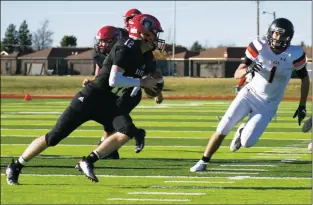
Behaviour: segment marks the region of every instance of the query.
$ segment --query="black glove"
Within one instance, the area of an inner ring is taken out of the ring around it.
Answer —
[[[262,69],[262,65],[259,63],[252,63],[251,65],[246,68],[246,72],[249,73],[254,72],[258,72]]]
[[[299,106],[297,110],[296,110],[293,116],[294,119],[297,115],[298,117],[298,121],[300,127],[300,125],[302,120],[305,118],[306,114],[306,106],[300,105]]]
[[[135,148],[135,152],[138,153],[142,151],[144,147],[145,143],[145,137],[146,133],[144,129],[138,129],[136,135],[134,136],[136,143]]]

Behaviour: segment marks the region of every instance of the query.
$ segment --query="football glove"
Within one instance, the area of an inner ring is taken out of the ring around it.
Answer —
[[[305,118],[306,114],[306,106],[300,105],[299,106],[297,110],[296,110],[293,116],[293,118],[297,117],[298,115],[298,123],[300,127],[300,125],[302,120]]]
[[[258,72],[262,69],[262,65],[259,63],[252,63],[251,65],[246,68],[246,73],[257,72]]]

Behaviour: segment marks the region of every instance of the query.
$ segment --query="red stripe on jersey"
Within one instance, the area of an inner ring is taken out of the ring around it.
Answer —
[[[299,58],[297,60],[293,61],[293,65],[294,67],[298,67],[304,65],[306,62],[306,56],[304,52],[303,55]]]
[[[256,58],[257,57],[259,53],[257,49],[255,47],[253,43],[250,43],[247,49],[249,53],[254,57],[252,58]]]

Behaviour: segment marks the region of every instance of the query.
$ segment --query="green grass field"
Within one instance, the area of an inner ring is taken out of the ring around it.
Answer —
[[[93,183],[75,170],[74,166],[81,157],[90,153],[94,148],[101,136],[103,128],[95,122],[87,122],[57,146],[47,150],[33,160],[24,168],[20,177],[21,186],[7,186],[4,173],[6,165],[13,159],[20,156],[29,143],[38,136],[46,133],[52,128],[60,114],[69,103],[69,100],[34,100],[30,101],[1,99],[1,204],[157,204],[312,204],[312,171],[311,152],[306,148],[311,140],[311,133],[302,133],[296,119],[291,118],[299,102],[283,102],[279,108],[277,121],[271,123],[255,147],[241,149],[235,153],[230,152],[229,145],[234,134],[236,128],[227,136],[218,152],[214,156],[206,172],[198,173],[190,173],[189,169],[201,158],[209,137],[214,131],[218,123],[216,116],[222,116],[231,101],[211,101],[165,100],[163,104],[157,105],[151,100],[143,100],[139,106],[132,112],[132,116],[137,126],[147,130],[146,148],[139,154],[135,153],[133,140],[120,149],[121,160],[101,160],[97,162],[95,171],[99,178],[99,183]],[[309,116],[311,113],[311,102],[307,102]]]

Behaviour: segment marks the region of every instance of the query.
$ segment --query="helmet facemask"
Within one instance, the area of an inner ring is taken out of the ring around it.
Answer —
[[[268,30],[266,37],[271,47],[272,48],[278,50],[283,50],[287,48],[290,44],[294,34],[294,28],[292,24],[288,19],[283,18],[279,18],[274,20]]]

